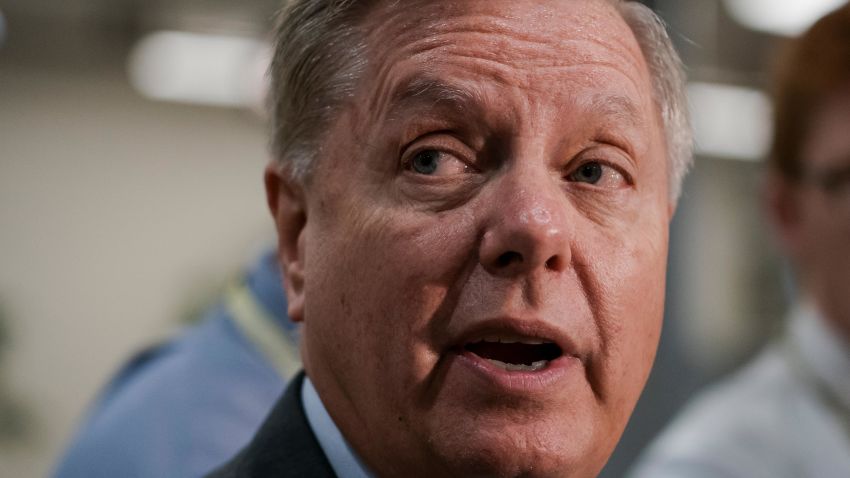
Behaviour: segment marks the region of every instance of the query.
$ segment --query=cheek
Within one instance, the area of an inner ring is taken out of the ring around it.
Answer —
[[[597,318],[602,347],[601,359],[604,370],[603,387],[612,393],[612,398],[635,399],[642,389],[652,364],[659,339],[663,316],[667,247],[667,223],[661,218],[639,222],[627,232],[595,241],[603,245],[597,252],[598,257],[608,257],[609,261],[596,267],[595,273],[601,289],[598,310],[602,311]]]
[[[321,222],[308,241],[316,246],[309,249],[307,281],[311,282],[308,290],[314,291],[314,300],[308,300],[305,315],[308,326],[311,318],[330,318],[328,324],[319,324],[330,337],[345,335],[347,341],[360,351],[359,362],[370,362],[385,375],[396,375],[395,380],[414,381],[420,379],[430,371],[438,357],[428,342],[428,327],[438,314],[452,286],[463,273],[473,254],[475,235],[471,217],[460,212],[444,215],[423,214],[398,208],[381,208],[373,206],[369,208],[349,208],[345,213]],[[394,357],[392,364],[383,363],[385,357]]]
[[[810,220],[817,223],[809,228],[808,245],[807,269],[812,271],[817,283],[816,287],[823,288],[830,296],[829,301],[850,303],[850,297],[847,293],[848,273],[850,269],[850,220],[845,220],[837,217],[833,211],[826,212],[827,208],[822,205],[820,210],[811,212],[810,217],[820,213],[820,218]]]
[[[832,204],[825,202],[824,198],[810,192],[800,204],[802,221],[797,229],[801,232],[799,236],[801,258],[807,269],[829,271],[840,268],[840,263],[847,264],[850,259],[850,223],[838,218]]]

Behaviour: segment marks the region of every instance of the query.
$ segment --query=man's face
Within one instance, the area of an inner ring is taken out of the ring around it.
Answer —
[[[825,315],[844,330],[846,337],[850,339],[850,230],[850,133],[850,83],[845,88],[826,100],[813,122],[801,156],[807,179],[797,192],[797,202],[799,206],[798,222],[794,225],[794,242],[791,250],[802,276],[802,285],[815,301]]]
[[[662,318],[670,205],[664,144],[645,63],[631,31],[612,7],[601,1],[475,0],[471,1],[385,2],[367,18],[369,68],[350,104],[327,135],[314,178],[306,192],[303,227],[295,238],[280,220],[281,237],[290,237],[298,252],[284,262],[284,269],[300,271],[288,291],[295,318],[304,320],[303,341],[307,371],[335,422],[366,463],[383,476],[595,476],[608,458],[623,429],[647,377],[657,345]]]

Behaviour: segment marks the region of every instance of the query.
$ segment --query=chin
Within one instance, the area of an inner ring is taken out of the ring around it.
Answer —
[[[514,420],[507,424],[501,423],[499,419],[480,417],[471,417],[466,424],[455,422],[453,427],[443,431],[443,436],[433,436],[429,443],[438,444],[438,449],[434,450],[451,476],[476,477],[578,478],[593,477],[597,475],[610,451],[607,447],[599,446],[596,435],[598,431],[587,425],[566,425],[571,421],[564,416],[557,420],[551,419],[536,423],[531,423]]]

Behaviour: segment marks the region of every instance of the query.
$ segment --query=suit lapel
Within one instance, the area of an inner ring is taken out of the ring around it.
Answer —
[[[291,478],[308,476],[319,478],[336,478],[334,473],[306,418],[301,398],[301,390],[305,375],[302,370],[290,383],[283,396],[277,403],[251,442],[237,456],[217,470],[210,474],[207,478],[237,478],[272,477]]]

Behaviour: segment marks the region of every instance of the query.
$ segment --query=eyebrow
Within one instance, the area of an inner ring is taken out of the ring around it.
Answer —
[[[417,75],[402,81],[393,91],[390,97],[389,110],[389,118],[397,118],[399,113],[417,105],[431,107],[440,106],[450,110],[462,113],[470,113],[469,109],[477,109],[481,107],[483,95],[478,91],[456,85],[428,75]],[[628,127],[640,128],[646,122],[646,118],[641,114],[641,110],[628,96],[599,93],[593,96],[585,104],[585,111],[590,114],[605,118],[611,118]]]
[[[399,112],[416,105],[425,105],[431,107],[439,105],[459,112],[463,112],[480,104],[481,95],[474,91],[444,81],[430,76],[414,76],[404,81],[395,88],[390,98],[389,109],[389,117],[396,117]]]
[[[638,127],[642,125],[646,120],[638,106],[632,100],[625,96],[617,95],[608,95],[600,94],[594,96],[589,102],[588,107],[588,111],[606,117],[614,118],[620,122],[630,126]]]

